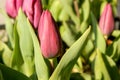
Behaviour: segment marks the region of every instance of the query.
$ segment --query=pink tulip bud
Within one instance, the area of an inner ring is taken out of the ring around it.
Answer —
[[[22,7],[23,1],[24,0],[6,0],[6,10],[9,16],[13,18],[15,18],[17,16],[19,8]]]
[[[23,6],[23,10],[26,14],[32,25],[33,25],[35,29],[38,27],[39,21],[40,18],[43,10],[42,9],[41,0],[24,0]]]
[[[61,40],[60,35],[57,28],[56,24],[52,16],[51,17],[51,13],[47,10],[45,11],[43,11],[43,12],[40,19],[38,30],[39,39],[40,39],[42,53],[45,58],[52,58],[57,56],[60,55],[61,49]]]
[[[104,35],[108,35],[113,31],[114,27],[114,16],[113,18],[112,8],[110,4],[107,4],[105,7],[103,12],[100,18],[99,25],[99,26],[101,30]]]

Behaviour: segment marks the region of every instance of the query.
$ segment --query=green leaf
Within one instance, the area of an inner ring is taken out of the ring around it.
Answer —
[[[80,17],[83,17],[83,21],[87,21],[90,15],[90,0],[84,0],[81,6],[82,10],[82,15],[84,15]]]
[[[91,15],[92,25],[92,35],[95,47],[96,48],[97,48],[103,53],[105,53],[106,49],[106,42],[103,35],[100,30],[97,22],[95,18],[95,17],[91,11]]]
[[[91,27],[90,29],[90,26],[88,30],[87,28],[87,31],[73,44],[66,52],[61,59],[58,65],[55,70],[51,76],[49,80],[69,80],[72,68],[73,68],[78,59],[81,54],[80,53],[84,47],[86,43],[88,35],[89,35]]]
[[[116,38],[120,36],[120,30],[115,30],[112,32],[112,36]]]
[[[89,58],[89,57],[94,49],[94,46],[91,40],[89,39],[87,43],[86,44],[85,48],[83,50],[82,55],[87,61]]]
[[[91,75],[86,73],[72,73],[71,76],[70,80],[93,80]]]
[[[21,8],[18,13],[17,20],[17,24],[16,28],[18,33],[20,50],[21,52],[24,63],[25,66],[24,67],[26,72],[26,76],[27,75],[29,76],[33,74],[34,70],[34,47],[32,37],[28,28],[29,28],[27,21],[27,19],[25,15],[22,11]]]
[[[35,72],[28,78],[31,78],[33,80],[38,80],[36,72]]]
[[[28,20],[27,22],[29,26],[29,28],[28,28],[30,31],[30,33],[32,37],[34,49],[35,61],[35,67],[38,79],[39,80],[48,80],[50,75],[49,73],[49,69],[48,66],[49,68],[49,63],[46,63],[46,60],[43,58],[40,47],[39,42],[36,35],[35,34],[35,33],[30,23],[29,22]]]
[[[6,44],[1,41],[0,42],[0,56],[2,56],[2,59],[5,65],[6,64],[8,66],[10,66],[10,62],[12,54],[12,52]]]
[[[14,28],[13,26],[14,26],[12,21],[10,17],[9,19],[9,17],[6,13],[6,12],[0,9],[0,13],[2,13],[4,15],[5,19],[5,27],[8,34],[8,35],[10,42],[11,46],[10,47],[14,48],[14,36],[13,38],[14,35],[13,33],[14,31],[13,32]]]
[[[120,58],[120,34],[113,42],[112,44],[108,46],[106,50],[106,54],[111,57],[114,61],[118,61]]]
[[[107,1],[105,0],[93,0],[95,1],[91,1],[91,10],[95,16],[97,20],[98,18],[99,20],[100,14],[100,9],[102,1]]]
[[[12,69],[7,67],[0,63],[0,78],[3,78],[2,79],[3,80],[31,80],[31,79],[21,73],[16,71]],[[0,79],[0,80],[1,80],[1,79]]]
[[[78,26],[80,25],[80,20],[79,19],[74,12],[71,6],[72,1],[70,0],[60,0],[61,4],[66,11],[66,13],[70,16],[74,23]]]
[[[4,80],[3,77],[1,70],[0,71],[0,80]]]
[[[80,27],[80,31],[83,33],[87,28],[89,24],[88,25],[88,21],[90,14],[90,0],[81,0],[83,1],[82,4],[80,0],[79,3],[81,4],[81,8],[79,10],[80,14],[80,18],[81,22],[80,20],[81,23]]]
[[[95,80],[120,80],[120,76],[117,68],[115,63],[111,58],[104,54],[100,53],[98,49],[96,51],[96,56],[94,62],[94,63],[93,67],[94,65],[93,69],[95,74]]]
[[[62,6],[59,0],[55,0],[52,4],[50,8],[50,10],[55,20],[58,21],[58,18],[61,12],[62,8]]]
[[[16,25],[14,28],[14,35],[15,43],[14,47],[11,58],[10,63],[11,64],[10,67],[16,70],[25,74],[27,74],[25,69],[22,67],[24,67],[24,63],[20,49],[19,40],[18,33],[16,29]]]
[[[83,33],[84,33],[84,31],[88,28],[89,24],[89,22],[88,21],[84,21],[82,22],[81,23],[80,28],[80,32]]]
[[[58,17],[59,20],[61,21],[65,21],[69,20],[69,15],[67,13],[65,8],[62,8],[62,9]]]
[[[76,30],[74,26],[73,27],[71,23],[71,25],[66,23],[67,22],[63,22],[63,27],[62,25],[60,29],[62,40],[70,47],[77,39],[77,34]]]

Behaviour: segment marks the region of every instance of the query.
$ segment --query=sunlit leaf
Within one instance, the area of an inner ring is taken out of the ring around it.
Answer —
[[[34,31],[32,27],[29,22],[30,21],[27,22],[29,26],[28,30],[29,28],[30,32],[30,33],[32,37],[34,49],[35,61],[35,68],[37,75],[38,80],[48,80],[50,75],[49,70],[48,66],[49,68],[49,63],[46,63],[47,60],[44,59],[42,55],[39,43],[37,36],[36,36]]]
[[[120,30],[115,30],[112,32],[112,36],[117,38],[118,37],[120,36]]]
[[[27,73],[25,74],[29,76],[33,74],[34,70],[34,55],[33,53],[34,49],[33,51],[34,47],[33,45],[32,36],[31,37],[30,32],[28,28],[29,28],[28,24],[27,23],[27,19],[25,15],[25,13],[24,15],[22,11],[20,8],[17,18],[17,23],[16,28],[18,33],[19,41],[19,45],[22,56],[24,63],[24,68],[26,72]]]
[[[14,35],[15,43],[14,47],[10,61],[10,67],[25,74],[26,74],[26,70],[23,69],[25,68],[21,68],[24,66],[24,62],[22,57],[20,49],[19,40],[18,34],[16,29],[16,25],[14,28]]]
[[[5,65],[6,64],[8,66],[10,66],[10,63],[12,52],[6,44],[1,41],[0,42],[0,54]]]
[[[61,4],[66,11],[66,13],[70,16],[74,23],[78,26],[80,25],[80,20],[79,19],[74,12],[71,6],[70,2],[73,2],[70,0],[60,0]]]
[[[117,37],[116,38],[112,43],[113,44],[109,45],[106,51],[106,54],[111,57],[114,61],[118,61],[120,58],[120,35]]]
[[[97,48],[96,52],[96,56],[94,61],[94,65],[93,69],[95,74],[95,80],[120,80],[120,76],[117,68],[115,63],[111,58],[104,54],[100,53],[100,52]]]
[[[94,46],[91,40],[87,40],[89,41],[87,42],[85,48],[83,50],[82,55],[87,61],[89,59],[89,55],[90,57],[92,50],[93,52]]]
[[[14,46],[14,36],[13,38],[14,35],[13,33],[14,31],[13,32],[14,28],[13,26],[14,26],[12,21],[10,17],[9,19],[9,17],[6,13],[6,12],[0,9],[0,13],[2,13],[4,15],[5,19],[5,27],[10,41],[11,46],[9,46],[13,48]]]
[[[77,39],[77,34],[76,30],[74,26],[71,25],[73,24],[70,25],[65,22],[63,22],[63,27],[62,25],[60,29],[61,35],[61,36],[64,42],[70,47]]]
[[[81,25],[80,25],[80,30],[83,33],[87,28],[89,24],[88,24],[89,16],[90,16],[90,0],[83,0],[79,2],[80,3],[82,2],[82,4],[79,11],[81,15],[80,15],[80,22],[81,22]],[[82,2],[83,1],[83,2]]]
[[[97,22],[95,18],[95,17],[91,11],[91,15],[92,25],[92,35],[94,43],[94,46],[99,49],[102,53],[105,53],[106,49],[106,42],[103,35],[100,30]]]
[[[55,0],[52,4],[50,8],[50,10],[55,20],[58,21],[58,18],[61,12],[62,8],[62,6],[59,0]]]
[[[90,30],[92,28],[89,28],[75,43],[69,48],[63,56],[58,65],[53,73],[50,78],[50,80],[69,80],[72,68],[73,68],[79,57],[81,52],[85,45],[87,40],[88,34],[89,36]]]
[[[84,73],[72,73],[71,76],[70,80],[93,80],[92,77],[92,75]]]
[[[65,8],[62,8],[62,9],[59,16],[58,17],[59,20],[61,21],[65,21],[69,20],[69,15],[67,13]]]

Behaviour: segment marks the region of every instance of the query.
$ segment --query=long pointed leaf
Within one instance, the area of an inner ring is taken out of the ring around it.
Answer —
[[[48,66],[46,62],[45,61],[45,60],[42,55],[40,47],[39,42],[36,35],[35,34],[35,33],[32,28],[32,27],[29,22],[28,20],[28,22],[30,33],[32,37],[34,48],[35,62],[35,67],[38,79],[39,80],[48,80],[49,78],[49,74],[50,76]]]
[[[96,53],[97,53],[94,63],[94,67],[93,67],[95,75],[95,80],[120,80],[120,75],[115,63],[111,58],[104,54],[100,53],[101,52],[97,49]]]
[[[90,29],[90,26],[88,30],[87,28],[87,30],[74,44],[69,48],[60,61],[60,63],[58,65],[50,78],[50,80],[69,80],[71,72],[72,69],[74,65],[77,61],[78,57],[79,59],[80,53],[84,47],[87,40],[88,35],[89,35],[91,27]]]
[[[33,45],[32,36],[31,37],[30,32],[28,28],[29,28],[28,24],[27,23],[27,19],[25,15],[20,8],[17,18],[17,26],[16,26],[19,38],[20,49],[24,62],[25,65],[24,68],[26,70],[26,74],[29,76],[31,76],[33,74],[34,70],[34,55],[33,50],[34,52],[33,48],[34,49]]]
[[[78,27],[80,24],[80,20],[79,19],[75,14],[70,4],[69,5],[69,0],[60,0],[62,5],[65,9],[67,13]]]
[[[4,42],[0,41],[0,56],[1,56],[4,63],[5,64],[8,66],[10,66],[10,61],[12,53],[12,52]]]
[[[0,74],[2,74],[3,80],[31,80],[31,79],[24,75],[19,72],[16,71],[10,68],[5,66],[2,64],[0,64]],[[1,80],[1,79],[0,78],[0,80]]]
[[[16,27],[14,27],[14,35],[15,43],[14,47],[10,61],[10,67],[16,70],[25,74],[26,74],[26,70],[23,70],[22,68],[24,65],[24,63],[20,49],[19,40],[18,33],[16,29]]]
[[[2,13],[4,15],[5,19],[5,24],[6,26],[5,27],[8,34],[8,35],[10,42],[11,46],[9,46],[13,48],[14,46],[14,36],[13,38],[14,35],[13,34],[14,30],[13,32],[14,28],[13,26],[14,26],[11,19],[9,17],[6,13],[6,12],[0,9],[0,13]]]
[[[99,28],[96,20],[95,17],[91,11],[91,15],[92,25],[92,33],[94,34],[92,34],[94,38],[94,43],[96,48],[97,48],[103,53],[105,53],[106,47],[106,43],[104,37]]]

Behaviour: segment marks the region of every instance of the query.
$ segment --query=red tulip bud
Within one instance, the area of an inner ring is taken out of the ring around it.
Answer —
[[[6,10],[9,16],[13,18],[15,18],[17,16],[19,8],[22,7],[23,1],[24,0],[6,0]]]
[[[101,30],[104,35],[108,35],[113,31],[114,27],[114,19],[111,6],[110,4],[107,4],[105,7],[103,12],[100,18],[99,25],[99,26]]]
[[[24,0],[23,6],[23,10],[26,14],[31,23],[34,27],[36,29],[38,27],[39,21],[41,15],[43,10],[42,9],[41,0]]]
[[[56,24],[52,16],[51,17],[51,13],[47,10],[45,11],[43,11],[43,12],[40,19],[38,30],[39,39],[40,39],[42,53],[45,58],[51,58],[55,57],[59,55],[61,51],[61,40],[60,35],[57,28]]]

